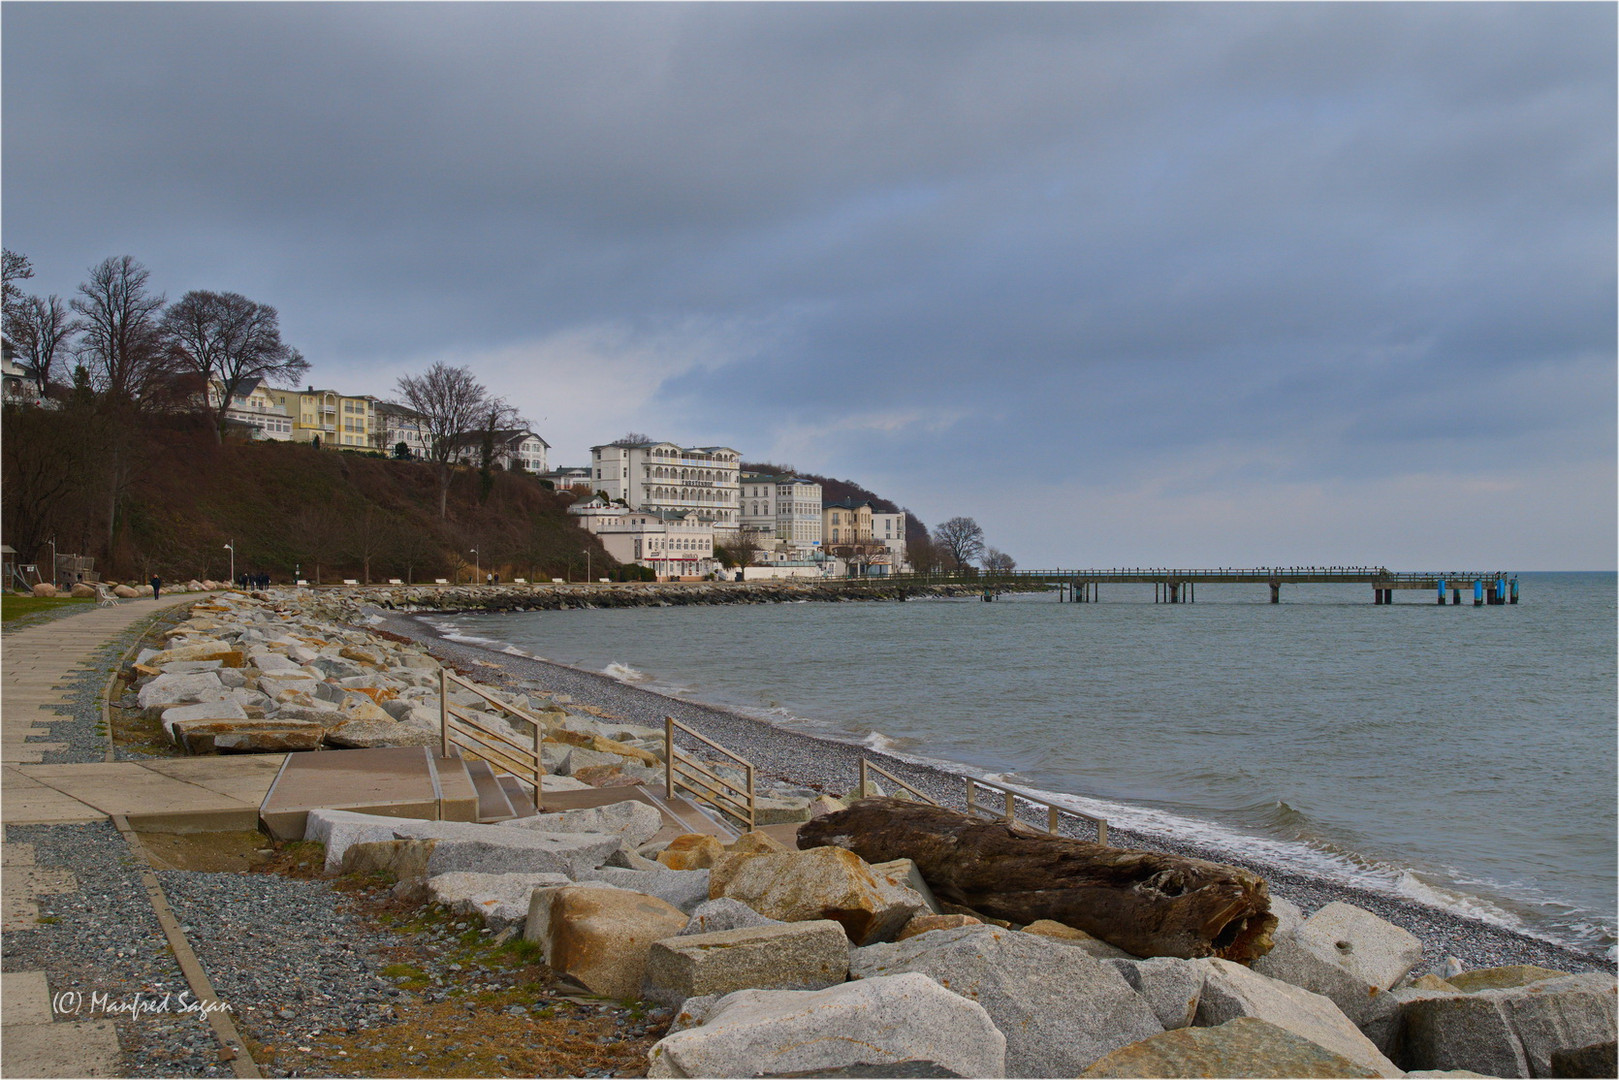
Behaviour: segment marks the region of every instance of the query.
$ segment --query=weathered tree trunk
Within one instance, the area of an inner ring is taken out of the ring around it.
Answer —
[[[1078,928],[1139,956],[1216,957],[1244,963],[1270,951],[1276,918],[1268,912],[1268,888],[1264,879],[1237,867],[1153,852],[1126,850],[1070,838],[1056,837],[923,804],[884,798],[870,798],[801,826],[798,847],[840,846],[871,863],[910,858],[938,897],[1020,925],[1047,918]]]

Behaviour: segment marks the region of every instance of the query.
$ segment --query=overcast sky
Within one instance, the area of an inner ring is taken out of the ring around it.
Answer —
[[[1612,569],[1616,545],[1616,7],[1611,4],[715,4],[5,4],[3,10],[3,243],[34,261],[33,291],[68,294],[104,256],[133,254],[172,300],[191,288],[234,290],[273,305],[322,386],[382,396],[436,360],[465,365],[521,408],[561,464],[588,464],[588,447],[632,430],[858,480],[935,522],[967,513],[1024,566],[1382,564],[1403,568]]]

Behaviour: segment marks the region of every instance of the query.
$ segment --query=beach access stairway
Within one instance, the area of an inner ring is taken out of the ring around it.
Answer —
[[[547,725],[526,710],[449,671],[440,670],[440,734],[438,747],[404,746],[289,754],[259,808],[263,830],[278,840],[302,840],[310,810],[335,809],[444,821],[495,823],[537,813],[595,807],[632,799],[654,806],[663,817],[662,839],[693,833],[717,836],[727,843],[755,827],[757,806],[753,764],[669,717],[665,724],[665,784],[662,793],[641,784],[546,792],[542,750]],[[517,723],[502,726],[453,702],[452,690],[468,692]],[[685,741],[706,746],[728,769],[714,768],[696,759],[677,744],[677,731]],[[797,825],[767,827],[783,843],[793,844]]]
[[[496,771],[485,761],[420,746],[328,751],[288,754],[261,805],[259,815],[262,829],[278,841],[303,840],[309,812],[316,809],[340,809],[388,816],[491,824],[537,813],[531,787],[511,774]],[[662,841],[688,833],[712,834],[728,844],[743,830],[692,800],[643,785],[618,786],[565,791],[544,791],[542,780],[541,811],[550,812],[601,806],[633,799],[655,807],[663,817]],[[764,829],[786,842],[797,827],[770,826]]]

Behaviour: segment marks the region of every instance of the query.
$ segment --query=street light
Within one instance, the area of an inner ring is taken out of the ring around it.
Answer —
[[[233,541],[223,546],[223,549],[230,550],[230,581],[233,586],[236,582],[236,577],[234,573],[234,556],[235,554]]]
[[[475,575],[474,584],[477,584],[477,579],[481,577],[481,557],[478,549],[474,548],[469,551],[475,555]]]
[[[49,542],[52,548],[51,574],[49,580],[51,584],[57,585],[57,566],[56,541],[54,535]]]

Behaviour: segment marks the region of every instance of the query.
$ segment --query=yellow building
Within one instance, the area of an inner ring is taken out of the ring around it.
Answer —
[[[376,419],[373,399],[363,396],[348,396],[332,390],[319,390],[309,386],[305,391],[270,389],[266,392],[272,401],[284,409],[292,424],[293,441],[310,442],[318,435],[323,446],[362,449],[376,449]]]

